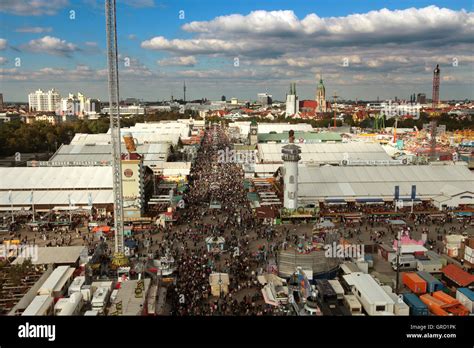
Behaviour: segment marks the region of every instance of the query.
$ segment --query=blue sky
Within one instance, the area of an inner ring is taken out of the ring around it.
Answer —
[[[473,28],[474,18],[472,1],[368,1],[342,0],[336,1],[224,1],[188,0],[170,1],[148,0],[118,0],[117,6],[121,97],[137,97],[149,100],[158,100],[182,96],[182,82],[186,80],[189,97],[214,99],[222,96],[255,99],[257,93],[266,91],[283,100],[290,82],[296,82],[300,98],[313,98],[318,74],[322,71],[328,94],[336,93],[342,97],[354,99],[406,97],[411,93],[423,92],[431,96],[431,73],[436,63],[440,64],[442,73],[441,98],[473,98]],[[38,88],[57,88],[63,94],[80,91],[89,96],[107,100],[105,41],[105,21],[102,0],[2,0],[0,8],[0,90],[8,101],[26,101],[28,92]],[[180,11],[184,11],[184,19],[179,18]],[[70,18],[70,11],[74,11],[75,19]],[[233,66],[237,58],[240,65]]]

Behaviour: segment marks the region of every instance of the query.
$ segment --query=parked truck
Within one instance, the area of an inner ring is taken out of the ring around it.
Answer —
[[[110,290],[108,287],[99,287],[94,293],[92,300],[92,309],[98,311],[101,315],[104,311],[105,307],[107,304],[109,298]]]

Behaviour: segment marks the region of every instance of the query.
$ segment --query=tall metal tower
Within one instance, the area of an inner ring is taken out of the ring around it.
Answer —
[[[183,83],[183,93],[184,91],[183,96],[183,101],[186,102],[186,89],[185,80]]]
[[[439,98],[440,78],[440,73],[439,64],[437,64],[437,65],[433,72],[433,82],[432,101],[432,106],[433,108],[437,108],[439,104]]]
[[[337,95],[335,91],[334,93],[334,97],[333,95],[334,103],[333,107],[334,113],[334,128],[337,128],[337,112],[336,105],[338,96]]]
[[[111,137],[113,161],[112,160],[113,172],[114,213],[115,237],[115,250],[116,258],[123,258],[124,248],[123,203],[121,157],[120,117],[119,102],[118,56],[117,51],[116,16],[116,0],[105,0],[106,22],[107,48],[108,70],[108,84],[110,112],[110,119]]]

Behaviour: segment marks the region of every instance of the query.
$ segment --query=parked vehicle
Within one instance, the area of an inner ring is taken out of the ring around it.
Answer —
[[[337,293],[336,293],[331,285],[328,280],[323,279],[319,279],[317,280],[316,281],[316,286],[318,294],[318,298],[321,302],[325,304],[330,308],[335,308],[337,305]]]
[[[398,266],[399,270],[416,270],[418,261],[414,256],[410,255],[406,255],[399,257],[399,259]],[[396,271],[397,269],[397,258],[395,258],[391,261],[392,269]]]
[[[425,280],[415,273],[413,272],[405,272],[403,273],[402,274],[402,280],[403,284],[409,288],[413,293],[418,294],[422,294],[427,292],[427,284]]]
[[[410,315],[417,316],[425,316],[429,315],[429,311],[427,305],[421,301],[419,297],[412,293],[406,293],[404,294],[403,295],[403,299],[405,303],[409,306],[410,310]]]
[[[351,291],[355,295],[362,305],[365,311],[369,315],[394,315],[394,302],[382,288],[374,279],[371,275],[359,272],[360,273],[353,273],[343,276],[344,281],[351,287]]]
[[[83,305],[83,298],[81,292],[75,292],[68,298],[62,298],[57,301],[54,307],[54,315],[59,316],[66,316],[79,315]]]
[[[418,260],[417,263],[417,270],[420,271],[424,271],[430,273],[440,273],[443,266],[442,262],[438,259],[439,260]]]
[[[362,305],[361,304],[355,295],[349,294],[351,295],[344,295],[344,304],[349,311],[350,311],[351,315],[355,316],[359,315],[363,315],[362,309]]]
[[[328,280],[329,283],[335,292],[338,300],[342,301],[344,298],[344,290],[342,286],[339,281],[334,279],[335,280]]]
[[[97,311],[101,314],[103,313],[108,301],[110,292],[110,289],[106,287],[99,287],[95,292],[92,299],[92,309]]]
[[[58,266],[51,274],[42,285],[38,290],[37,295],[48,295],[54,298],[62,297],[72,280],[74,268],[67,266]]]
[[[53,314],[53,310],[54,302],[53,298],[49,295],[37,295],[30,304],[24,311],[21,316],[48,316]]]
[[[79,276],[75,278],[74,279],[68,289],[68,296],[70,296],[74,293],[76,292],[80,292],[83,285],[85,281],[85,276]]]

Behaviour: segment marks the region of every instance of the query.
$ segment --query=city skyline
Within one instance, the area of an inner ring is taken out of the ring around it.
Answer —
[[[133,97],[151,101],[183,97],[182,85],[186,80],[188,100],[203,98],[218,100],[222,96],[253,100],[259,92],[269,92],[277,100],[284,101],[290,82],[297,82],[299,99],[313,99],[319,79],[318,74],[322,71],[328,101],[335,92],[343,99],[382,100],[397,97],[403,99],[414,93],[424,93],[431,98],[432,70],[439,63],[441,70],[440,100],[473,98],[474,83],[472,48],[474,33],[471,23],[474,19],[471,3],[459,0],[454,6],[447,1],[388,1],[382,6],[371,3],[342,1],[344,6],[333,7],[328,3],[311,3],[296,1],[290,8],[286,2],[241,2],[223,5],[213,1],[175,3],[149,0],[121,0],[117,4],[120,86],[121,98]],[[54,88],[64,93],[80,91],[92,97],[107,100],[105,41],[105,21],[101,2],[92,0],[78,1],[55,0],[51,1],[4,1],[0,6],[0,16],[3,27],[0,37],[0,77],[5,101],[27,101],[27,94],[39,88],[46,90]]]

